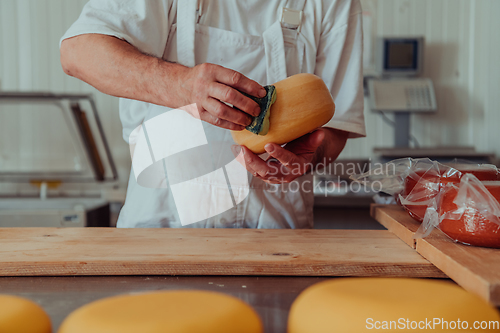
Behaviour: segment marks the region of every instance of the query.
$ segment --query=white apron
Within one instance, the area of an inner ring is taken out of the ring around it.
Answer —
[[[136,130],[133,149],[146,155],[147,164],[154,164],[148,172],[157,176],[146,180],[138,176],[147,166],[140,166],[133,157],[133,170],[130,177],[126,203],[120,215],[118,227],[191,227],[214,228],[313,228],[313,187],[311,174],[303,176],[291,184],[269,185],[251,175],[237,166],[230,148],[234,144],[230,131],[190,119],[186,112],[149,104],[147,116],[142,127]],[[163,57],[166,61],[177,62],[189,67],[204,63],[217,64],[239,72],[263,85],[272,84],[302,71],[306,43],[300,32],[300,23],[294,22],[304,7],[305,0],[288,0],[285,7],[292,10],[292,22],[277,12],[277,21],[260,36],[244,35],[203,25],[203,9],[196,0],[178,0],[177,5],[177,23],[173,23]],[[161,133],[174,133],[179,139],[174,142],[161,139]],[[197,134],[182,135],[195,129]],[[202,207],[211,206],[210,211]],[[171,157],[173,149],[177,153]],[[214,187],[214,179],[218,180]]]

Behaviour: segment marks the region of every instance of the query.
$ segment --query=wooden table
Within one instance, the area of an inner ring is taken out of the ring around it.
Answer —
[[[175,229],[24,229],[0,229],[0,277],[0,292],[29,298],[41,305],[51,317],[55,332],[66,315],[79,307],[95,300],[120,294],[162,290],[207,290],[223,292],[241,299],[251,305],[262,318],[266,332],[285,333],[289,309],[296,298],[307,287],[334,276],[389,276],[444,277],[444,274],[387,230],[285,230]],[[143,275],[139,276],[122,276],[118,275]]]
[[[334,276],[394,276],[417,277],[446,277],[443,273],[387,230],[260,230],[238,229],[77,229],[13,228],[0,230],[0,276],[128,275],[201,275]]]
[[[375,205],[372,208],[372,216],[389,230],[399,237],[407,244],[417,252],[432,263],[465,289],[476,294],[495,305],[500,307],[500,249],[493,249],[469,246],[454,242],[439,230],[435,229],[429,236],[423,239],[415,239],[414,236],[420,224],[409,216],[401,207],[393,205],[389,206]]]

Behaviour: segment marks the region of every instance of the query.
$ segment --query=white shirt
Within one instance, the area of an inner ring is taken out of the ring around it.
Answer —
[[[302,32],[310,43],[317,46],[313,56],[306,57],[309,69],[314,69],[313,73],[321,77],[330,89],[336,105],[335,117],[325,126],[350,132],[350,138],[366,136],[363,112],[364,107],[362,73],[362,27],[361,6],[358,0],[308,0],[304,10],[307,22],[312,28],[302,27]],[[159,57],[163,57],[171,25],[175,21],[177,0],[91,0],[86,5],[77,21],[70,27],[61,40],[83,34],[93,33],[109,35],[125,40],[143,52]],[[204,12],[200,23],[208,26],[240,33],[259,36],[276,21],[277,13],[285,0],[205,0],[209,5],[204,5]],[[131,132],[145,119],[145,103],[121,99],[120,104],[120,116],[123,126],[123,137],[127,142]]]
[[[350,132],[350,137],[365,136],[363,111],[361,7],[358,0],[307,0],[303,9],[304,18],[298,39],[290,39],[289,31],[283,29],[284,49],[278,62],[271,56],[266,62],[250,54],[262,55],[258,50],[262,45],[262,36],[275,28],[284,7],[295,0],[209,0],[205,0],[196,34],[195,63],[212,62],[239,71],[263,85],[272,83],[276,64],[287,66],[278,70],[279,76],[303,73],[312,73],[321,77],[329,88],[336,103],[335,116],[326,126]],[[177,0],[91,0],[85,7],[79,19],[75,22],[62,39],[82,34],[94,33],[110,35],[125,40],[143,52],[173,62],[178,62],[177,15]],[[231,210],[191,225],[197,227],[299,228],[312,227],[313,192],[302,189],[312,189],[310,174],[299,178],[301,192],[287,191],[287,185],[282,185],[281,191],[271,192],[262,181],[252,181],[250,195]],[[175,213],[175,205],[178,201],[167,188],[145,188],[139,185],[131,174],[126,203],[121,213],[118,225],[122,227],[178,227],[180,214]],[[128,142],[131,133],[139,126],[168,108],[161,107],[133,100],[120,99],[120,116],[123,126],[123,137]],[[227,138],[227,133],[217,128],[208,131],[218,138]],[[195,208],[188,193],[183,207]],[[210,189],[206,189],[209,196],[215,198]],[[188,181],[189,186],[202,186]],[[187,44],[179,37],[183,47]],[[201,189],[190,193],[205,191]]]

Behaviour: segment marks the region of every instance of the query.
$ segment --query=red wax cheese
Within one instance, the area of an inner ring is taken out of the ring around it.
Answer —
[[[449,183],[459,183],[463,175],[469,173],[474,175],[481,181],[493,181],[500,180],[500,173],[496,167],[487,165],[482,166],[472,165],[465,165],[453,165],[454,168],[440,171],[434,170],[418,170],[412,173],[405,178],[402,197],[416,204],[407,204],[403,206],[410,216],[419,222],[423,221],[427,207],[427,202],[437,196],[441,189]],[[417,204],[421,202],[423,204]]]
[[[439,225],[439,229],[456,241],[467,244],[476,246],[496,248],[500,248],[500,226],[498,220],[493,222],[484,216],[476,209],[472,207],[467,207],[459,220],[449,219],[443,219]],[[449,212],[454,212],[458,207],[454,202],[459,189],[455,186],[450,186],[444,189],[439,202],[438,211],[440,216]],[[500,181],[488,182],[483,183],[488,191],[492,194],[494,198],[498,201],[500,200]]]

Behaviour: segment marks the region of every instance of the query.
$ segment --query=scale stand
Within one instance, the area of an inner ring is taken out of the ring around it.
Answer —
[[[394,112],[394,119],[395,123],[394,128],[395,133],[394,134],[394,143],[395,147],[402,148],[408,148],[410,145],[410,112]]]

